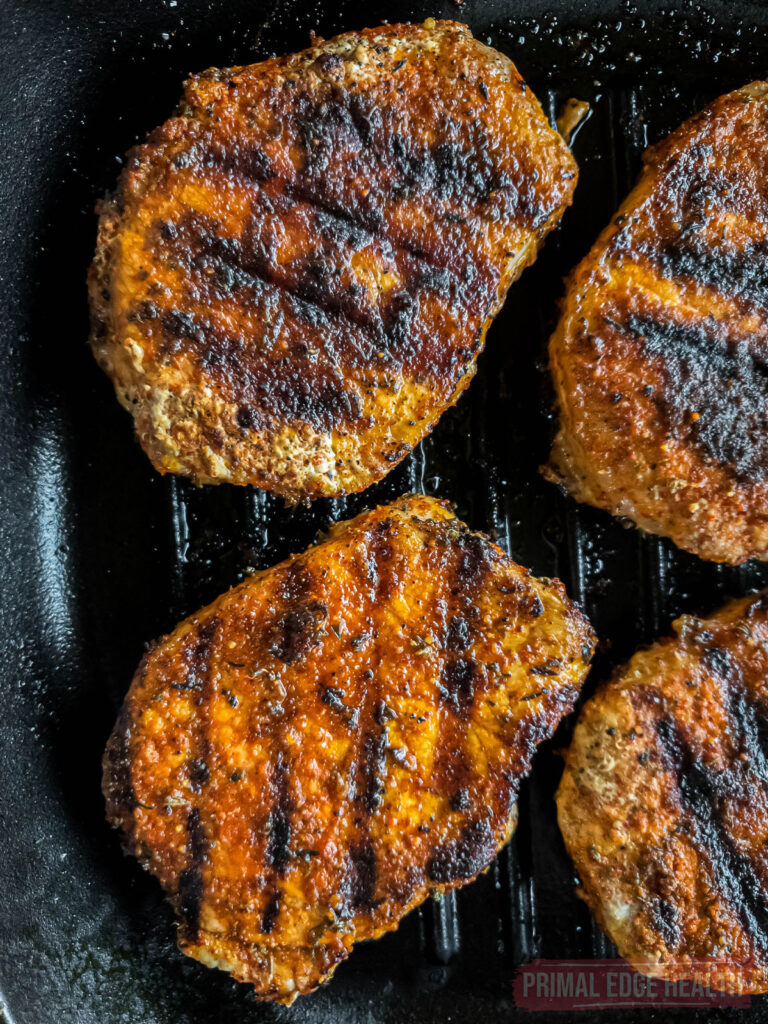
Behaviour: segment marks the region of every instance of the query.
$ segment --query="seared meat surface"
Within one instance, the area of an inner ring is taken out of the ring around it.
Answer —
[[[582,881],[584,898],[620,953],[644,973],[675,979],[690,978],[726,992],[741,985],[747,991],[768,992],[768,693],[768,593],[732,602],[708,619],[684,616],[674,623],[674,636],[636,654],[584,708],[577,725],[557,798],[560,827]]]
[[[723,96],[646,153],[640,181],[570,280],[560,323],[549,346],[561,426],[546,475],[567,488],[575,498],[629,518],[645,530],[670,537],[680,547],[711,560],[736,564],[752,557],[768,559],[768,293],[765,264],[768,247],[768,86],[760,81]]]
[[[396,25],[342,35],[300,53],[244,67],[207,71],[188,80],[178,113],[130,153],[114,195],[101,204],[97,251],[89,277],[93,352],[114,383],[118,398],[133,414],[139,440],[157,469],[189,475],[199,481],[253,484],[295,500],[359,491],[381,478],[419,442],[469,383],[489,325],[511,282],[535,257],[538,246],[571,201],[577,170],[569,151],[508,58],[480,43],[460,23],[427,21],[424,25]]]
[[[437,499],[411,496],[335,526],[324,542],[244,582],[183,623],[145,654],[104,754],[104,788],[110,822],[123,830],[125,847],[159,878],[179,917],[179,946],[189,955],[253,984],[259,997],[288,1002],[327,979],[355,942],[396,928],[402,916],[432,893],[463,885],[484,870],[513,830],[519,779],[528,771],[535,748],[573,706],[593,649],[592,630],[557,581],[536,580],[481,534],[472,533]]]

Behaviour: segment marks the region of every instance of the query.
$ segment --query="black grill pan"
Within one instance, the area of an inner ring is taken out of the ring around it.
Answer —
[[[0,488],[0,643],[0,1000],[10,1024],[202,1024],[276,1021],[294,1024],[382,1024],[550,1021],[545,1011],[532,1018],[513,1004],[514,969],[536,957],[567,959],[614,955],[575,893],[574,876],[557,831],[552,797],[560,773],[557,749],[568,742],[570,722],[540,752],[520,798],[520,825],[514,840],[477,884],[410,914],[396,933],[358,948],[327,987],[288,1009],[257,1004],[248,989],[177,954],[171,917],[156,882],[120,853],[118,839],[105,824],[100,789],[100,753],[145,643],[255,568],[304,548],[327,523],[410,490],[448,497],[471,525],[488,531],[535,573],[560,576],[599,630],[601,647],[587,692],[636,646],[654,639],[683,610],[705,610],[768,583],[768,570],[753,562],[736,569],[707,564],[563,497],[537,475],[552,431],[544,353],[564,275],[588,248],[634,180],[642,150],[714,96],[768,72],[767,10],[759,0],[669,6],[557,0],[379,3],[230,0],[4,0],[0,5],[0,415],[3,482]],[[521,283],[513,287],[468,393],[403,465],[362,496],[290,510],[267,494],[225,486],[203,489],[153,472],[86,345],[87,317],[84,277],[95,239],[94,200],[114,183],[124,150],[173,111],[185,73],[304,48],[310,28],[326,36],[342,30],[429,16],[459,18],[514,59],[552,116],[569,95],[590,100],[593,112],[573,143],[582,174],[574,206]],[[767,1000],[753,998],[750,1010],[629,1010],[603,1013],[602,1020],[768,1020]],[[550,1019],[584,1021],[595,1015],[582,1012]]]

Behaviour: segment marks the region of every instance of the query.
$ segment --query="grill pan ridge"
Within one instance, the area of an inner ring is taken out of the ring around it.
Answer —
[[[176,953],[171,915],[155,882],[124,856],[104,819],[98,779],[100,753],[144,644],[245,576],[305,547],[328,523],[411,490],[450,498],[471,527],[486,530],[536,575],[559,576],[592,621],[602,641],[586,693],[637,646],[663,634],[682,611],[705,611],[768,583],[768,569],[752,562],[735,569],[708,564],[565,497],[538,476],[553,429],[545,356],[564,276],[588,249],[636,178],[642,151],[713,97],[768,72],[767,13],[759,3],[684,5],[665,11],[660,4],[467,2],[370,4],[364,12],[350,2],[175,0],[150,5],[92,0],[7,0],[0,29],[2,118],[0,305],[5,349],[0,404],[5,481],[0,493],[0,533],[7,556],[2,567],[3,712],[0,716],[0,1012],[10,1024],[207,1024],[220,1021],[355,1022],[512,1021],[530,1019],[512,1000],[514,969],[536,957],[568,959],[616,955],[576,894],[574,874],[557,831],[553,797],[572,720],[540,751],[520,795],[520,825],[510,844],[476,884],[414,911],[395,933],[358,948],[327,987],[288,1009],[257,1004],[246,988]],[[365,494],[287,510],[279,499],[249,488],[195,487],[184,479],[157,476],[131,437],[131,426],[87,350],[84,276],[94,241],[93,201],[115,182],[119,155],[173,110],[185,72],[301,49],[311,28],[324,35],[386,20],[421,20],[428,16],[457,18],[514,59],[552,119],[570,95],[591,101],[591,114],[573,141],[581,176],[573,207],[506,300],[469,390],[407,461]],[[768,1020],[767,999],[754,998],[750,1011],[626,1010],[621,1020]],[[535,1020],[568,1020],[568,1015],[541,1012]]]

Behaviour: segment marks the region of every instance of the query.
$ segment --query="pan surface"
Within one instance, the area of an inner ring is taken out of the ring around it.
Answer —
[[[245,987],[178,954],[171,917],[156,882],[125,857],[104,819],[100,785],[100,754],[145,643],[246,574],[305,547],[327,523],[410,490],[451,498],[470,526],[492,532],[517,559],[540,575],[559,576],[592,619],[602,644],[587,692],[636,647],[660,635],[681,611],[705,610],[768,583],[768,569],[751,562],[737,570],[705,563],[566,498],[537,475],[553,430],[544,353],[564,275],[585,252],[631,185],[644,149],[712,97],[768,72],[767,9],[758,2],[661,5],[529,0],[415,3],[279,0],[4,0],[0,22],[0,314],[3,354],[0,364],[2,599],[0,606],[0,1004],[16,1024],[209,1024],[213,1022],[508,1022],[531,1018],[513,1002],[514,970],[535,958],[591,958],[614,954],[575,892],[573,872],[557,832],[552,796],[560,773],[557,749],[568,742],[570,722],[540,751],[521,795],[517,836],[478,883],[410,914],[396,933],[358,948],[327,987],[287,1008],[259,1005]],[[94,200],[113,184],[125,150],[173,111],[186,73],[303,48],[309,36],[428,16],[457,18],[514,59],[552,117],[570,95],[591,101],[592,113],[573,143],[582,174],[574,206],[509,298],[491,333],[473,386],[422,445],[382,483],[360,496],[287,511],[278,499],[240,487],[196,488],[183,480],[157,476],[133,439],[131,425],[86,347],[87,317],[84,278],[95,238]],[[766,999],[753,999],[750,1010],[626,1010],[620,1020],[768,1020]]]

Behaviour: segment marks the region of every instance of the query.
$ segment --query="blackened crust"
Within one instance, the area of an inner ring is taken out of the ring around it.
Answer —
[[[188,474],[204,482],[254,483],[295,499],[361,490],[406,456],[468,384],[489,323],[509,287],[570,201],[577,170],[567,149],[508,59],[474,40],[466,27],[449,21],[353,32],[295,55],[245,67],[208,71],[187,81],[180,112],[130,153],[113,198],[102,203],[97,253],[90,276],[94,353],[115,384],[119,399],[133,412],[139,438],[158,469]]]
[[[768,334],[765,261],[768,214],[768,93],[765,83],[758,82],[721,97],[644,155],[645,167],[638,184],[570,280],[560,324],[550,343],[550,359],[557,393],[560,427],[546,474],[580,499],[630,519],[647,531],[670,537],[677,545],[704,558],[731,564],[768,556]]]

